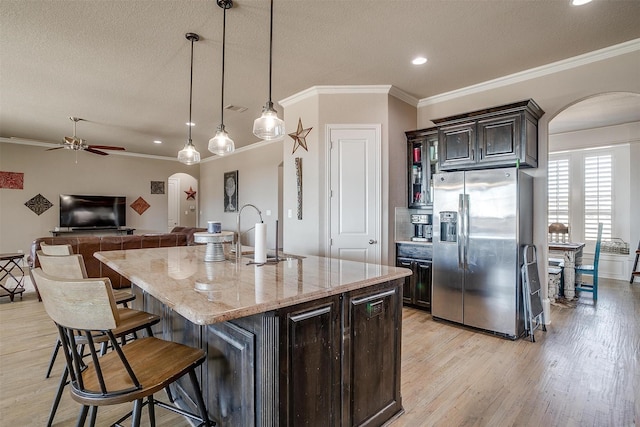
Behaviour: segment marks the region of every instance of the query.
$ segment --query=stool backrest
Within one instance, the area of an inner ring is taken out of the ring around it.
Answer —
[[[112,290],[110,280],[106,278],[76,279],[62,279],[45,274],[41,268],[34,268],[32,273],[41,295],[46,312],[53,321],[61,327],[79,330],[92,330],[101,331],[115,329],[119,322],[118,312]]]
[[[80,279],[87,278],[87,274],[83,258],[80,254],[60,256],[61,255],[51,256],[46,255],[41,251],[37,251],[37,256],[42,270],[47,274],[54,277],[69,279]]]
[[[67,244],[51,245],[47,244],[44,242],[40,242],[40,248],[42,252],[46,255],[72,255],[73,253],[71,245]]]

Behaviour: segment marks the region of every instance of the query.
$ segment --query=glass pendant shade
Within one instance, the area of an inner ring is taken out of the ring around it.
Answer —
[[[225,130],[222,124],[218,129],[215,136],[209,140],[208,149],[211,152],[217,155],[222,156],[231,153],[235,150],[235,146],[234,141],[230,138],[228,134]]]
[[[183,149],[178,152],[178,158],[179,162],[187,165],[191,165],[196,164],[200,162],[200,153],[196,149],[191,140],[189,140],[185,145]]]
[[[253,134],[257,137],[264,140],[277,140],[285,135],[285,122],[279,118],[276,111],[273,107],[273,103],[268,102],[263,109],[261,117],[257,118],[254,122],[253,129]]]
[[[254,121],[253,130],[253,134],[257,137],[263,140],[275,140],[284,136],[285,132],[285,125],[284,121],[278,118],[276,110],[273,108],[273,104],[271,96],[272,82],[272,69],[273,25],[273,0],[270,1],[270,18],[269,51],[269,97],[267,102],[262,111],[261,116]]]
[[[199,41],[199,35],[194,33],[186,33],[185,38],[191,42],[191,54],[190,77],[189,107],[188,135],[187,141],[183,149],[178,152],[178,161],[184,164],[189,165],[198,164],[201,158],[192,141],[192,134],[191,129],[193,125],[192,120],[192,110],[193,88],[193,50],[194,42]]]

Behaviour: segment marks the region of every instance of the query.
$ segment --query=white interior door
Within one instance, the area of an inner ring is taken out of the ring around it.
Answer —
[[[179,225],[179,193],[180,183],[179,179],[175,178],[168,178],[168,231],[171,231],[174,227]]]
[[[380,138],[381,130],[380,125],[328,125],[328,134],[330,141],[330,204],[330,257],[372,263],[380,263],[381,251],[379,242],[381,233],[380,226],[381,207],[380,188],[380,149],[381,143]]]

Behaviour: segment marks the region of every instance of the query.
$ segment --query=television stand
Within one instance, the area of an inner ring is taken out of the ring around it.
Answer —
[[[102,235],[106,234],[127,235],[133,235],[135,230],[134,228],[126,228],[128,227],[120,228],[65,228],[54,229],[49,232],[55,237],[65,235]]]

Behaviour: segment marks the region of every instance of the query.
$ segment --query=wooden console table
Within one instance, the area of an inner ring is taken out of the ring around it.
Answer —
[[[0,274],[3,274],[0,278],[0,296],[9,296],[12,303],[16,294],[22,295],[25,290],[23,283],[24,277],[24,270],[20,264],[24,257],[24,253],[7,253],[3,254],[0,254]],[[13,275],[13,270],[17,268],[20,272],[20,276]],[[11,280],[15,282],[15,285],[10,283]]]

